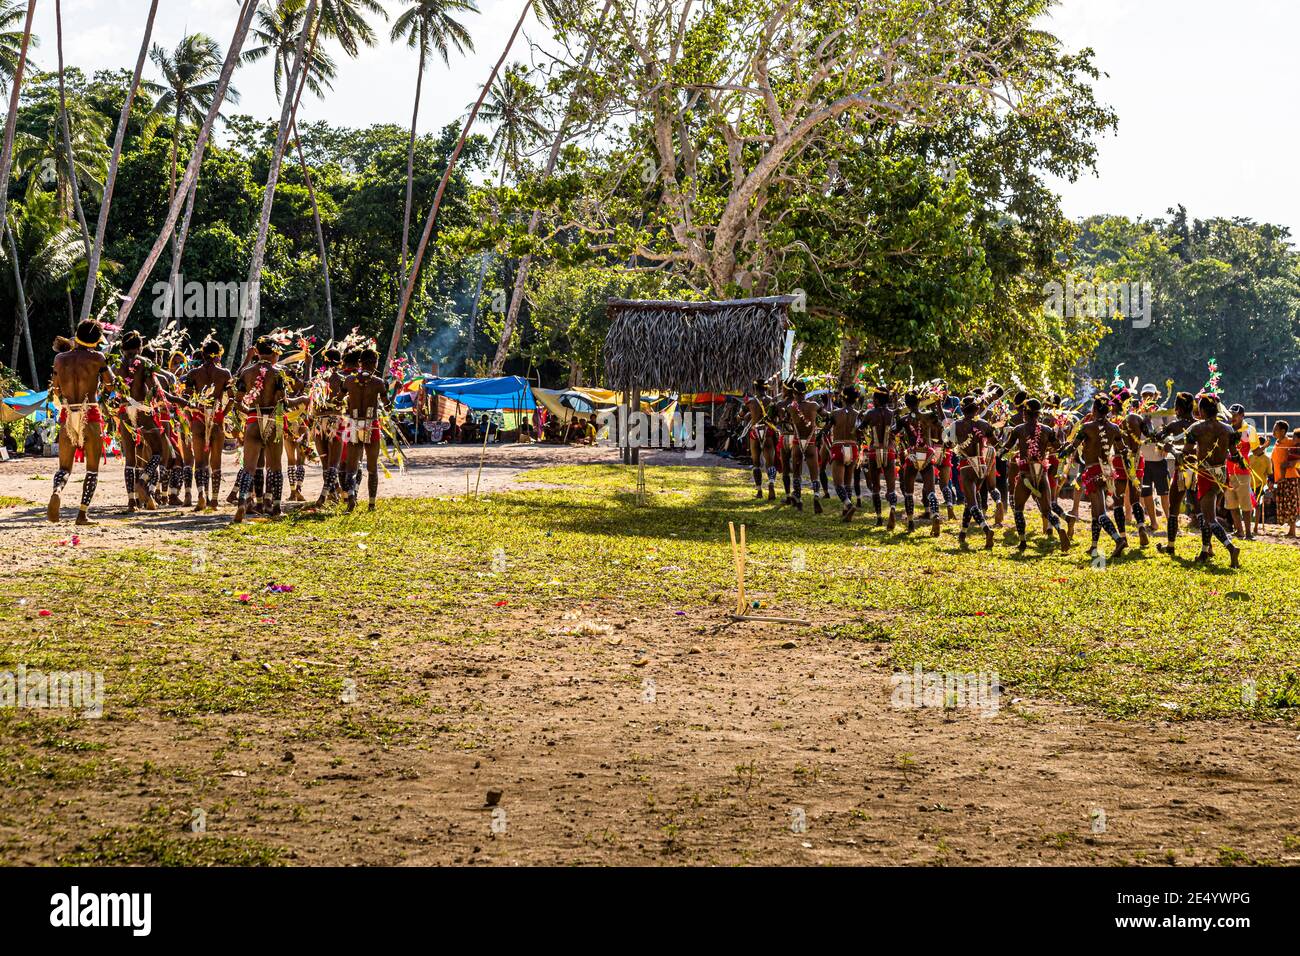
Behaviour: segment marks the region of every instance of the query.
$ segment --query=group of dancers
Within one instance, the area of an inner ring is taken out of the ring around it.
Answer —
[[[1240,548],[1220,519],[1220,506],[1242,493],[1234,475],[1243,470],[1244,409],[1235,405],[1224,416],[1218,391],[1177,392],[1169,409],[1161,409],[1159,389],[1117,379],[1107,388],[1099,389],[1085,410],[1069,410],[1059,396],[1037,397],[993,383],[950,406],[948,386],[939,380],[912,387],[873,386],[864,407],[860,390],[852,385],[814,397],[801,379],[784,381],[779,395],[771,395],[766,383],[757,381],[745,401],[755,497],[762,498],[765,469],[768,500],[776,500],[776,475],[781,474],[786,504],[804,510],[804,471],[811,478],[813,511],[820,515],[833,487],[846,523],[863,507],[863,482],[878,524],[895,529],[900,495],[906,531],[917,528],[917,487],[932,536],[942,534],[941,497],[949,520],[955,520],[954,499],[963,503],[957,539],[966,548],[971,530],[983,534],[983,547],[991,550],[1007,509],[1012,512],[1020,552],[1028,547],[1026,505],[1034,500],[1045,530],[1066,552],[1072,545],[1081,499],[1091,510],[1091,555],[1096,559],[1102,532],[1114,541],[1113,560],[1129,547],[1127,519],[1131,516],[1143,548],[1156,536],[1154,499],[1158,494],[1165,514],[1165,540],[1156,549],[1174,557],[1184,499],[1193,501],[1203,545],[1196,561],[1210,560],[1216,539],[1227,550],[1233,568],[1240,566]],[[1073,509],[1068,513],[1061,503],[1073,494]],[[1245,490],[1249,520],[1250,485]]]
[[[46,514],[52,523],[60,520],[61,498],[76,460],[84,458],[85,475],[76,523],[85,526],[98,483],[98,471],[109,438],[115,436],[123,457],[128,511],[154,511],[161,507],[192,507],[195,512],[216,511],[221,503],[223,452],[228,439],[237,443],[240,465],[227,501],[235,506],[233,521],[240,522],[249,514],[281,515],[287,475],[290,501],[306,501],[302,491],[307,461],[320,460],[324,484],[314,507],[341,501],[350,512],[357,504],[363,458],[367,470],[369,509],[374,511],[385,432],[391,433],[385,383],[377,371],[379,359],[376,343],[355,332],[315,353],[301,333],[281,328],[258,338],[233,371],[222,364],[224,349],[211,334],[195,348],[187,347],[187,335],[171,325],[150,341],[131,330],[109,345],[103,324],[89,319],[78,326],[73,339],[58,338],[49,392],[59,406],[59,464]]]

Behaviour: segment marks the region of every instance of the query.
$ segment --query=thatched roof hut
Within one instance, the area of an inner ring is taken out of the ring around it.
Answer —
[[[794,295],[727,301],[654,301],[609,299],[607,308],[611,322],[605,345],[606,387],[617,390],[696,392],[745,390],[756,380],[768,380],[782,369],[784,339]]]

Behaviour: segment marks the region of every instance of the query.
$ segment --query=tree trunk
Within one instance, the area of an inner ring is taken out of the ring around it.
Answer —
[[[190,228],[198,186],[197,178],[186,197],[184,211],[179,228],[175,235],[177,240],[173,245],[173,256],[169,278],[167,295],[169,299],[167,308],[160,319],[159,332],[165,327],[170,317],[180,319],[183,307],[183,278],[181,270],[185,246]]]
[[[328,249],[323,231],[316,194],[311,174],[302,150],[295,119],[292,131],[300,167],[307,187],[312,208],[313,219],[321,260],[324,288],[328,338],[333,339],[335,334],[332,307],[332,292],[329,268]]]
[[[179,136],[182,120],[182,97],[173,91],[176,96],[176,106],[170,152],[169,185],[168,201],[169,205],[176,195],[176,188]],[[172,260],[170,273],[172,277],[179,275],[181,255],[179,247],[179,232],[174,232],[171,239],[171,256]],[[170,317],[179,317],[180,304],[174,294],[168,293],[172,296],[166,315]],[[192,190],[186,200],[187,206],[194,191]],[[166,324],[167,318],[163,318],[162,324]]]
[[[106,177],[94,240],[87,262],[87,279],[80,314],[80,322],[90,318],[98,277],[98,270],[103,249],[112,196],[126,131],[134,98],[137,91],[150,44],[151,36],[159,0],[151,0],[146,26],[131,85],[123,105],[115,135],[108,173]],[[253,0],[244,0],[252,5]]]
[[[25,23],[17,64],[11,86],[9,107],[6,117],[2,145],[0,145],[0,223],[7,222],[8,190],[13,158],[13,146],[21,87],[31,35],[31,28],[37,0],[28,0]]]
[[[300,85],[304,87],[307,76],[304,60],[309,33],[313,33],[316,19],[317,0],[308,0],[303,23],[296,45],[292,70],[287,79],[287,86],[265,186],[258,227],[249,267],[248,280],[249,294],[244,297],[244,306],[233,336],[229,353],[233,363],[237,354],[242,354],[241,339],[251,339],[253,329],[259,320],[260,308],[260,285],[276,189],[288,140],[290,126],[299,100]]]
[[[89,259],[91,247],[91,239],[81,199],[67,108],[64,72],[63,37],[61,10],[61,0],[55,0],[58,70],[58,80],[60,104],[60,123],[69,173],[69,182],[75,215],[82,234],[85,256]]]
[[[845,387],[853,383],[861,355],[861,343],[857,337],[844,335],[841,341],[841,349],[838,378],[839,387]]]
[[[243,0],[244,5],[221,72],[211,105],[197,136],[194,149],[181,181],[177,196],[173,198],[160,233],[122,303],[119,319],[122,324],[126,322],[144,285],[155,266],[175,227],[181,212],[181,200],[196,183],[212,127],[223,103],[231,76],[239,60],[241,51],[257,6],[257,0]],[[97,236],[95,252],[97,256],[102,245],[102,238]],[[83,313],[89,309],[89,298],[83,302]],[[125,126],[125,114],[119,130],[119,138]],[[101,213],[101,230],[107,207]]]
[[[28,303],[25,293],[23,277],[20,267],[18,250],[12,229],[6,219],[4,226],[5,237],[8,243],[13,272],[18,303],[18,318],[23,338],[27,347],[32,389],[39,389],[40,385],[38,376],[28,314]],[[13,368],[16,372],[18,358],[17,349],[15,349]],[[16,335],[14,344],[18,344]]]
[[[517,323],[531,262],[531,255],[524,255],[520,261],[498,348],[491,367],[492,375],[499,375],[504,366]],[[572,119],[573,108],[578,92],[576,87],[554,141],[553,141],[543,175],[548,178],[553,172],[566,135],[568,126]],[[535,209],[530,218],[528,236],[533,237],[540,224],[541,212]],[[594,53],[595,45],[589,42],[584,54],[581,76],[587,68]],[[602,26],[612,4],[612,0],[605,1],[600,20]]]
[[[412,212],[413,194],[414,159],[423,75],[427,50],[427,44],[423,22],[420,29],[420,52],[413,112],[408,148],[407,169],[401,251],[401,280],[404,287],[407,279],[410,221]]]
[[[435,195],[406,281],[381,375],[386,373],[395,357],[413,290],[445,190],[473,123],[489,90],[494,82],[532,6],[533,0],[526,0],[521,13],[499,59],[494,66],[475,103],[462,129],[456,145],[449,159]]]
[[[471,346],[473,342],[472,337],[487,272],[492,261],[493,256],[491,250],[485,250],[483,254],[479,273],[473,297],[471,303],[471,311],[469,319],[469,324],[471,335]]]

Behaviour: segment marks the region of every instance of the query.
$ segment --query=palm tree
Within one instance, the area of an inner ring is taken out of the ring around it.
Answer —
[[[58,69],[58,83],[60,103],[60,126],[65,149],[65,168],[71,169],[76,166],[71,125],[68,116],[67,98],[65,82],[65,66],[63,50],[63,27],[61,11],[61,0],[55,0],[55,8]],[[86,256],[90,255],[91,239],[81,200],[79,183],[77,176],[71,176],[69,182],[71,197],[74,210],[82,235]],[[69,288],[68,299],[71,312],[71,292]],[[102,114],[95,110],[95,116],[102,119]],[[101,138],[102,145],[105,138]]]
[[[302,31],[305,0],[281,0],[275,3],[263,2],[259,9],[251,34],[260,45],[251,47],[243,53],[244,61],[250,63],[260,62],[268,56],[273,57],[274,87],[277,99],[281,99],[284,79],[288,73],[297,38]],[[325,90],[332,89],[332,82],[337,74],[337,67],[332,57],[318,46],[311,54],[311,62],[305,81],[309,90],[319,98],[323,96]]]
[[[588,35],[588,41],[576,82],[563,118],[555,132],[542,174],[547,179],[552,175],[575,114],[575,108],[582,93],[582,82],[596,48],[593,37],[598,36],[614,0],[604,0],[596,30]],[[531,254],[522,256],[516,267],[514,285],[504,321],[496,355],[490,368],[493,375],[499,375],[504,366],[521,307],[531,262]],[[546,16],[554,23],[563,15],[582,14],[581,5],[574,11],[562,10],[546,0],[541,0],[541,5]],[[528,236],[531,240],[541,223],[541,210],[535,208],[530,216]]]
[[[108,122],[102,113],[80,98],[69,100],[64,96],[57,108],[51,110],[46,103],[34,104],[23,111],[23,118],[29,129],[16,135],[14,149],[14,167],[17,178],[26,180],[26,190],[29,194],[53,183],[60,211],[71,220],[79,210],[80,189],[85,186],[95,198],[101,196],[108,165]],[[88,234],[82,243],[89,252]]]
[[[480,115],[484,121],[494,125],[495,129],[489,141],[489,155],[500,162],[498,189],[503,187],[508,171],[522,169],[525,155],[548,131],[539,118],[543,107],[543,99],[538,89],[528,80],[528,69],[521,64],[511,64],[498,79],[481,108]],[[474,294],[471,301],[470,328],[474,328],[483,287],[492,256],[490,251],[483,256]]]
[[[30,25],[25,29],[19,26],[27,16],[28,4],[20,0],[0,0],[0,89],[8,90],[13,79],[18,71],[20,60],[25,59],[25,46],[39,46],[37,38],[30,35]]]
[[[438,52],[449,67],[450,46],[454,45],[460,54],[473,50],[473,43],[469,31],[451,15],[460,12],[478,13],[474,0],[408,0],[412,5],[395,20],[390,36],[394,42],[404,39],[409,47],[418,49],[419,55],[413,113],[408,147],[407,170],[401,249],[401,282],[406,283],[414,172],[414,158],[423,76],[428,52],[432,49]]]
[[[174,199],[178,172],[178,154],[181,129],[186,122],[196,126],[202,123],[212,104],[223,59],[219,43],[205,34],[197,33],[184,36],[171,53],[156,43],[151,50],[150,58],[163,75],[164,83],[147,121],[152,127],[166,115],[173,120],[169,159],[168,202]],[[187,214],[181,228],[172,236],[171,288],[175,289],[191,216]],[[238,103],[239,93],[232,87],[226,90],[225,99],[232,103]],[[192,213],[193,189],[186,197],[187,213]],[[160,327],[174,311],[174,306],[160,320]]]
[[[252,32],[262,45],[249,50],[243,55],[247,62],[257,62],[271,54],[274,58],[274,80],[277,99],[282,95],[282,77],[288,75],[297,35],[301,32],[301,21],[304,10],[303,0],[282,0],[274,6],[266,4],[259,8],[258,24]],[[324,283],[327,333],[331,339],[334,335],[334,327],[328,251],[319,212],[319,207],[312,177],[304,157],[294,115],[291,130],[299,166],[309,193]],[[320,99],[331,86],[337,72],[333,59],[317,44],[311,51],[309,66],[304,81],[307,87]]]
[[[219,76],[211,105],[198,131],[189,161],[178,185],[178,194],[173,197],[160,232],[123,300],[119,314],[119,324],[124,326],[174,229],[181,212],[181,197],[190,193],[196,183],[212,129],[228,89],[231,76],[240,59],[240,55],[257,8],[257,0],[242,0],[241,12]],[[119,138],[125,125],[128,100],[119,129]],[[142,48],[141,59],[137,67],[137,78],[142,65],[146,47]],[[83,310],[88,310],[88,303],[83,301]]]
[[[56,196],[51,193],[35,193],[24,202],[11,204],[11,213],[4,225],[4,246],[0,253],[8,267],[0,271],[7,277],[12,277],[12,291],[16,315],[20,320],[16,324],[12,367],[16,367],[18,356],[17,342],[19,327],[26,339],[33,385],[38,385],[34,353],[31,338],[29,316],[32,309],[47,306],[57,297],[63,295],[77,269],[84,260],[85,251],[76,227],[62,213]]]
[[[131,84],[120,114],[98,217],[96,231],[87,262],[87,277],[80,313],[80,322],[89,318],[98,280],[99,263],[103,252],[107,224],[115,182],[132,105],[140,85],[143,69],[150,43],[159,0],[151,0],[147,21]]]
[[[375,35],[366,18],[371,12],[387,19],[387,13],[377,0],[307,0],[302,25],[288,69],[286,94],[282,100],[282,109],[272,153],[257,232],[251,257],[248,282],[252,293],[246,298],[248,312],[237,326],[230,352],[235,353],[241,328],[251,336],[252,322],[248,321],[260,306],[260,279],[267,243],[275,191],[289,135],[295,124],[296,111],[306,84],[303,80],[311,73],[302,66],[313,63],[318,42],[322,36],[335,39],[349,56],[358,55],[361,46],[374,45]]]
[[[525,0],[518,19],[498,59],[463,125],[456,144],[448,160],[436,191],[417,246],[411,267],[404,284],[383,368],[387,370],[391,367],[400,341],[406,315],[411,299],[416,277],[428,245],[441,203],[451,176],[475,120],[490,89],[501,69],[535,1]]]

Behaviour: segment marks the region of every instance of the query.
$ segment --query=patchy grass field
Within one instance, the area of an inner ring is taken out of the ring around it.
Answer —
[[[1041,536],[1028,553],[960,551],[950,526],[938,540],[756,503],[734,470],[649,468],[650,504],[635,506],[631,471],[614,465],[535,470],[528,479],[556,487],[480,499],[382,500],[378,513],[306,515],[193,536],[193,544],[97,554],[10,581],[0,613],[0,668],[103,672],[105,718],[96,721],[45,710],[0,710],[0,862],[217,864],[455,862],[1290,862],[1300,857],[1300,815],[1291,799],[1299,766],[1300,640],[1293,615],[1300,549],[1247,545],[1241,572],[1190,563],[1199,541],[1184,540],[1185,560],[1141,551],[1094,571],[1082,547],[1061,556]],[[890,707],[892,672],[995,673],[1003,689],[999,714]],[[734,581],[726,522],[748,524],[748,592],[767,610],[808,618],[812,627],[731,624]],[[207,834],[188,832],[193,808],[206,811]],[[484,798],[489,788],[504,791],[496,814]],[[1089,825],[1097,807],[1106,809],[1107,831]]]

